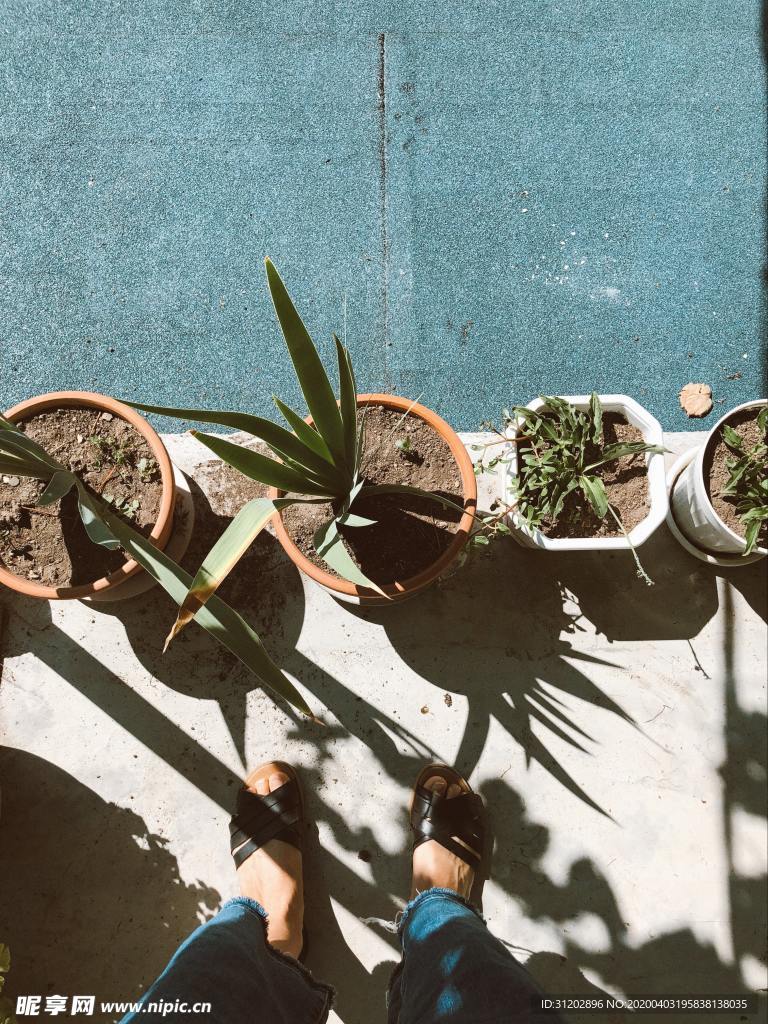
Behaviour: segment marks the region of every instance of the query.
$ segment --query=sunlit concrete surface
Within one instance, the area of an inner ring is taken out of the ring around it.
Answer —
[[[339,988],[338,1019],[347,1024],[383,1022],[385,981],[397,957],[395,938],[381,922],[393,921],[408,889],[406,802],[419,766],[433,757],[457,764],[488,801],[495,832],[493,870],[482,897],[489,924],[552,992],[736,992],[765,987],[766,823],[766,618],[764,565],[718,572],[687,556],[663,527],[639,552],[656,585],[647,588],[624,554],[559,557],[525,550],[504,538],[472,556],[452,577],[411,603],[367,613],[341,605],[299,576],[270,535],[260,539],[228,585],[228,596],[251,621],[327,725],[311,725],[265,694],[245,671],[194,625],[164,656],[160,652],[174,609],[159,590],[122,604],[36,603],[4,591],[0,717],[3,804],[0,825],[0,937],[13,951],[12,992],[93,993],[103,999],[129,999],[153,981],[181,938],[237,890],[228,848],[227,819],[243,772],[275,755],[299,765],[317,830],[306,853],[312,969]],[[198,524],[219,531],[234,508],[228,475],[187,437],[168,436],[172,456],[195,479]],[[697,435],[668,435],[674,451],[694,442]],[[497,478],[482,478],[487,507]]]

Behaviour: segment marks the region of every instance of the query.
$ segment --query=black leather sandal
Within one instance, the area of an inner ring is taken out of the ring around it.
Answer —
[[[434,840],[478,872],[482,864],[485,842],[485,817],[483,799],[472,790],[468,782],[452,768],[441,764],[433,764],[423,768],[416,781],[410,811],[410,822],[414,834],[413,849],[430,840]],[[425,787],[425,783],[434,776],[446,780],[446,790],[452,785],[458,785],[463,791],[461,795],[449,798]]]
[[[230,849],[237,869],[246,859],[271,840],[276,839],[294,845],[303,855],[304,803],[302,788],[295,769],[286,763],[275,761],[263,764],[248,776],[237,795],[236,811],[230,822]],[[266,795],[261,795],[251,791],[258,781],[268,777],[277,772],[285,774],[290,779],[276,790]],[[308,950],[308,941],[306,927],[303,932],[303,946],[298,958],[303,962]]]

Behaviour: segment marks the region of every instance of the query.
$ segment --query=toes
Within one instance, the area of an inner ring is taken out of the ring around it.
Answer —
[[[439,795],[444,795],[446,791],[447,785],[446,780],[438,776],[434,776],[426,781],[425,788],[438,794]]]
[[[424,783],[425,788],[438,794],[444,796],[448,799],[460,796],[463,791],[462,787],[456,784],[447,785],[449,784],[443,777],[437,776],[432,776]]]
[[[277,771],[271,774],[268,781],[269,785],[269,792],[275,791],[290,780],[285,773]]]
[[[283,772],[279,771],[275,771],[267,777],[265,776],[250,784],[249,788],[258,795],[265,796],[277,789],[289,781],[289,777]]]

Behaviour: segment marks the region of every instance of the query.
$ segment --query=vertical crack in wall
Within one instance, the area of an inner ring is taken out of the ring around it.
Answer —
[[[388,349],[391,344],[389,336],[389,312],[388,308],[389,276],[388,199],[387,113],[386,108],[386,45],[385,32],[380,32],[377,38],[377,104],[379,179],[379,207],[381,258],[381,278],[380,293],[382,328],[382,340],[384,380],[383,385],[386,391],[390,391],[392,386],[389,367]]]

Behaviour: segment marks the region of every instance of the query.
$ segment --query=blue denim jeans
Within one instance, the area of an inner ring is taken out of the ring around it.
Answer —
[[[196,930],[179,948],[162,974],[140,999],[141,1009],[127,1014],[120,1024],[162,1024],[196,1021],[215,1024],[321,1024],[327,1020],[333,997],[332,987],[317,981],[299,962],[273,949],[266,941],[266,913],[256,901],[241,896],[226,903],[214,918]],[[404,910],[399,928],[403,956],[390,981],[387,1003],[389,1024],[539,1024],[557,1024],[558,1017],[531,1012],[531,999],[540,992],[528,973],[490,933],[477,912],[451,890],[434,888],[419,894]],[[200,1004],[211,1004],[200,1013]]]

